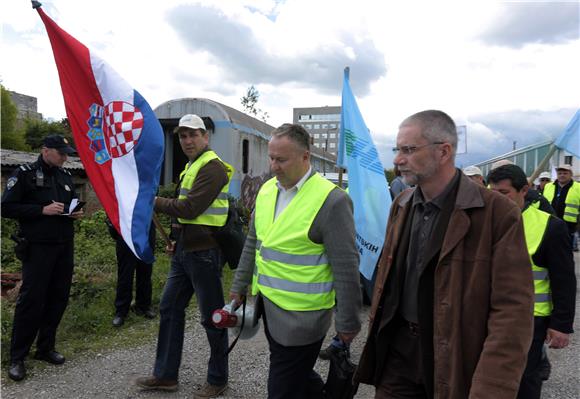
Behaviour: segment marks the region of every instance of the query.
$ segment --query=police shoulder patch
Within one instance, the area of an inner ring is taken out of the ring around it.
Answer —
[[[15,176],[13,176],[8,179],[6,186],[9,191],[17,182],[18,180],[19,179]]]

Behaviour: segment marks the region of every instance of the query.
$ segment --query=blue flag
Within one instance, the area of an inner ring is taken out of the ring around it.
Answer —
[[[339,150],[337,160],[337,166],[348,169],[349,194],[353,202],[356,234],[356,243],[360,256],[360,263],[359,270],[366,279],[371,280],[373,273],[384,243],[388,213],[391,205],[391,199],[383,166],[350,87],[347,67],[344,76],[342,98]]]
[[[563,132],[557,138],[554,143],[555,146],[577,157],[580,157],[580,110],[578,110]]]

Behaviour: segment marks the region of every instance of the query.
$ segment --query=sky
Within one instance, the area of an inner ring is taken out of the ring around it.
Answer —
[[[343,68],[349,65],[351,87],[386,168],[392,167],[392,154],[399,123],[409,115],[427,109],[439,109],[449,114],[457,124],[466,126],[467,153],[457,155],[457,166],[467,166],[524,146],[553,139],[562,132],[580,105],[580,1],[555,2],[433,1],[316,0],[130,1],[101,1],[53,0],[43,2],[43,9],[63,29],[97,53],[146,98],[153,108],[169,100],[186,97],[207,98],[241,110],[241,99],[252,84],[261,93],[256,106],[269,114],[268,123],[275,126],[292,121],[292,108],[341,105]],[[66,116],[56,68],[47,35],[39,17],[27,0],[4,0],[0,3],[1,41],[0,82],[8,89],[38,98],[38,110],[44,117],[58,120]]]

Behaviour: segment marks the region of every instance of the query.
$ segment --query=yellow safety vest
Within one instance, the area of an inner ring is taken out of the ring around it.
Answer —
[[[532,258],[541,244],[549,222],[550,214],[529,206],[522,214],[527,247],[532,265],[534,284],[535,297],[534,312],[534,316],[546,317],[551,315],[553,306],[551,298],[551,290],[548,269],[535,265]]]
[[[569,189],[566,196],[565,201],[565,207],[563,215],[563,220],[567,222],[575,223],[578,221],[578,217],[580,213],[580,183],[573,181],[572,185]],[[551,203],[552,203],[556,190],[556,186],[557,182],[553,182],[545,185],[543,193],[544,197]]]
[[[282,309],[293,311],[310,311],[333,308],[335,301],[335,294],[333,282],[333,274],[326,255],[324,245],[312,242],[308,237],[308,233],[315,218],[329,194],[337,186],[316,173],[305,182],[285,209],[274,219],[278,191],[275,178],[268,180],[259,191],[256,202],[254,219],[257,239],[255,262],[252,290],[254,296],[258,291]]]
[[[178,218],[178,221],[183,224],[195,224],[211,226],[221,226],[225,225],[227,218],[229,204],[227,195],[229,188],[230,181],[234,171],[233,167],[220,159],[214,151],[208,150],[201,155],[192,163],[188,163],[180,175],[180,181],[181,181],[178,199],[186,199],[188,194],[192,187],[200,169],[212,160],[217,159],[225,165],[227,170],[228,180],[217,197],[212,203],[204,212],[193,219]]]

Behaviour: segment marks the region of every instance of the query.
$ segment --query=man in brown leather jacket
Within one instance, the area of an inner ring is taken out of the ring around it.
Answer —
[[[474,183],[454,166],[457,139],[456,128],[452,118],[440,111],[424,111],[409,117],[400,125],[394,162],[399,168],[406,184],[417,186],[399,195],[391,207],[385,244],[379,264],[370,317],[369,335],[355,377],[356,381],[376,385],[376,398],[515,398],[526,361],[526,356],[532,337],[533,292],[531,268],[524,237],[520,211],[513,202]]]

